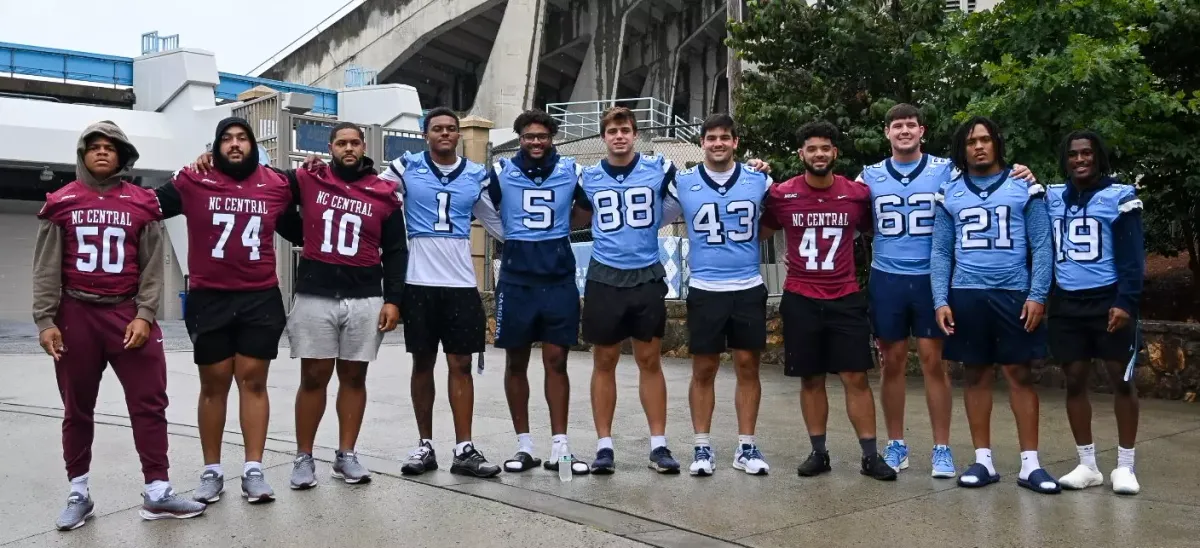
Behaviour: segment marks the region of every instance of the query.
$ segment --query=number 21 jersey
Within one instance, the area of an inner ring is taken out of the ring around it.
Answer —
[[[788,267],[784,290],[815,299],[830,300],[853,294],[859,290],[854,257],[854,239],[857,232],[868,232],[871,226],[870,203],[870,192],[867,186],[836,175],[833,185],[824,189],[814,188],[807,183],[804,174],[770,188],[764,203],[763,225],[769,228],[784,231],[786,236]]]

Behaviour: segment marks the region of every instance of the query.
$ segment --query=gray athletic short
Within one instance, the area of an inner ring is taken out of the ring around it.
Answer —
[[[288,320],[287,330],[290,343],[292,358],[330,359],[335,358],[350,361],[370,362],[376,359],[384,335],[378,329],[379,312],[384,303],[382,297],[375,297],[351,299],[338,299],[297,293]]]

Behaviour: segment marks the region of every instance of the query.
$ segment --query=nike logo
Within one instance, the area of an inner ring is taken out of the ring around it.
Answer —
[[[841,195],[837,196],[837,199],[843,199],[847,197],[847,195]]]
[[[121,198],[129,198],[132,196],[128,195],[122,195],[124,194],[118,196]]]
[[[205,183],[214,184],[218,184],[216,181],[205,178],[202,178],[201,182]]]
[[[161,343],[165,339],[160,338],[156,340],[158,341],[157,342]]]
[[[267,186],[266,184],[256,184],[256,187],[261,188]]]

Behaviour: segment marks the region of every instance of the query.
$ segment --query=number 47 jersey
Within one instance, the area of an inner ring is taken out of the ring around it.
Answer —
[[[670,190],[671,195],[679,202],[689,238],[688,264],[690,271],[689,286],[708,291],[733,291],[752,288],[761,284],[759,228],[763,199],[770,185],[770,177],[738,163],[724,184],[717,182],[702,165],[678,172]]]

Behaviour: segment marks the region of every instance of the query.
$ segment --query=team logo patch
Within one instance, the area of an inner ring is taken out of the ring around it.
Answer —
[[[602,175],[600,174],[596,174],[593,176],[593,180],[600,180],[602,179]]]
[[[701,190],[702,189],[701,185],[697,184],[698,185],[694,185],[689,189],[693,192],[697,192]]]
[[[964,195],[966,191],[962,191],[960,190],[953,195],[953,197],[960,197]]]
[[[1053,207],[1057,207],[1061,206],[1063,202],[1060,200],[1055,199],[1055,200],[1051,202],[1051,206]]]
[[[420,174],[426,174],[430,171],[426,168],[420,168],[416,171]]]
[[[799,197],[797,193],[792,193],[790,194],[785,194],[784,197],[786,199],[790,199]]]
[[[877,182],[882,182],[886,181],[887,177],[883,175],[879,176],[876,179]]]
[[[512,171],[510,174],[510,176],[514,177],[518,177],[522,175],[521,174],[519,171]]]

